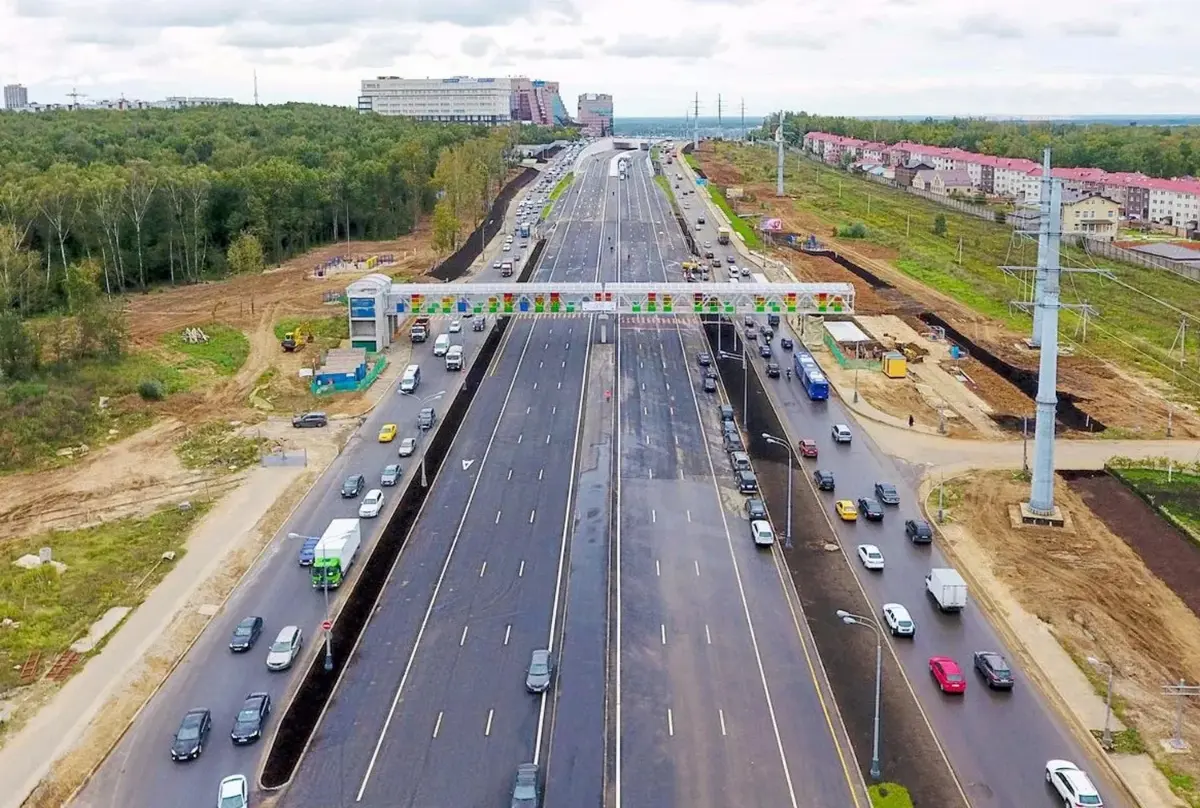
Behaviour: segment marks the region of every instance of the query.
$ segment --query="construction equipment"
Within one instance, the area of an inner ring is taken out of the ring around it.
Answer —
[[[286,352],[293,352],[302,348],[313,340],[313,335],[301,326],[299,326],[292,331],[286,333],[281,343],[282,349]]]
[[[903,353],[906,359],[909,364],[917,364],[922,362],[928,351],[917,344],[911,343],[898,343],[896,347]]]

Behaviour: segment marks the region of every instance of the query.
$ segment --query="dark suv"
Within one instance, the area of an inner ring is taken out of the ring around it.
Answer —
[[[292,420],[292,424],[294,428],[314,428],[327,426],[327,415],[323,412],[309,412],[300,415],[294,416]]]
[[[765,504],[762,499],[756,498],[746,499],[745,510],[748,519],[753,520],[764,520],[768,518]]]
[[[816,470],[813,474],[813,480],[819,490],[826,491],[833,491],[835,488],[835,480],[834,475],[831,471],[823,470]]]
[[[418,427],[422,430],[428,430],[432,428],[436,421],[436,413],[433,407],[427,407],[420,410],[418,417]]]
[[[900,501],[899,495],[896,488],[893,484],[886,482],[875,482],[874,489],[877,498],[885,505],[898,505]]]
[[[365,487],[365,477],[360,474],[355,474],[349,476],[344,482],[340,493],[343,498],[355,498],[362,492]]]
[[[933,531],[931,526],[925,519],[910,519],[905,521],[905,532],[911,542],[917,544],[926,544],[933,542]]]

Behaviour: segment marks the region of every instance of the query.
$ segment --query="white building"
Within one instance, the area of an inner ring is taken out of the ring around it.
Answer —
[[[28,93],[27,88],[19,84],[13,84],[4,86],[4,108],[10,110],[22,109],[28,106]]]
[[[357,110],[362,113],[371,112],[386,115],[399,115],[427,121],[458,122],[489,124],[507,124],[513,120],[513,81],[508,78],[477,78],[467,77],[408,79],[392,76],[362,81]]]

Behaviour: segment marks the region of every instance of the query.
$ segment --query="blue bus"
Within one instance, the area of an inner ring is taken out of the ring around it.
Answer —
[[[523,238],[528,238],[530,235],[530,227],[528,222],[521,222],[518,228],[519,236]]]
[[[814,401],[827,400],[829,396],[829,386],[828,381],[810,354],[802,350],[795,352],[794,359],[795,373],[802,383],[809,398]]]

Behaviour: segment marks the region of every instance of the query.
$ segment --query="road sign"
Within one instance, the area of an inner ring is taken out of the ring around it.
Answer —
[[[322,630],[327,632],[331,630],[332,626],[332,621],[328,620],[323,621],[321,626]]]

